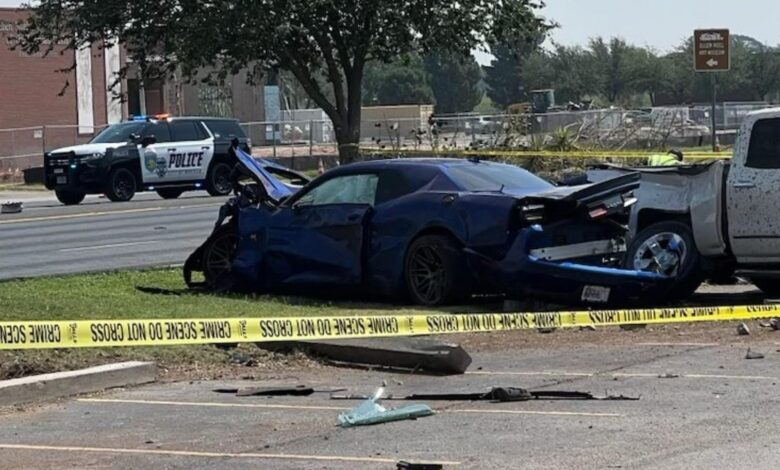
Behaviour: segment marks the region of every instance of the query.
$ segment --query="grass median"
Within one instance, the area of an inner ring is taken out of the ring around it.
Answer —
[[[351,315],[375,313],[390,314],[419,314],[432,312],[388,304],[260,295],[215,295],[190,291],[185,286],[179,268],[58,276],[0,282],[0,309],[2,320],[55,320],[249,317]],[[156,360],[164,373],[175,378],[225,376],[248,364],[261,368],[276,369],[289,366],[291,361],[306,361],[302,356],[283,357],[263,351],[251,344],[245,344],[236,349],[226,350],[211,345],[144,347],[98,348],[47,350],[0,351],[0,379],[72,369],[122,360]]]

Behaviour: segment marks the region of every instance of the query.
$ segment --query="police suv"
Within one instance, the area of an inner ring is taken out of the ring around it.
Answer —
[[[54,190],[59,201],[67,205],[79,204],[87,194],[104,194],[112,201],[129,201],[138,191],[155,191],[164,199],[178,198],[184,191],[203,189],[213,196],[230,194],[231,188],[230,175],[236,159],[229,151],[232,140],[237,139],[244,150],[250,152],[250,143],[235,119],[204,117],[170,117],[165,114],[152,117],[136,116],[132,120],[107,127],[87,144],[57,149],[44,154],[45,184],[48,189]]]

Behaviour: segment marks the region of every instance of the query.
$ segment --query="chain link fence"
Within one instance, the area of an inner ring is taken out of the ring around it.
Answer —
[[[541,114],[466,114],[434,116],[430,118],[364,119],[361,125],[361,147],[367,150],[397,150],[435,151],[487,149],[508,150],[564,150],[578,149],[609,150],[656,149],[672,147],[694,147],[708,144],[711,124],[710,106],[703,104],[694,106],[662,107],[638,110],[608,109],[554,112]],[[337,160],[338,148],[332,123],[326,119],[297,119],[274,122],[248,122],[240,124],[251,141],[254,155],[274,159],[294,169],[315,169],[322,160],[329,166]],[[0,181],[19,180],[22,170],[43,166],[43,154],[54,149],[87,142],[104,127],[95,127],[92,133],[82,134],[76,125],[49,125],[0,130]],[[721,103],[716,108],[716,131],[721,144],[728,145],[735,139],[737,130],[748,113],[772,106],[767,103]]]

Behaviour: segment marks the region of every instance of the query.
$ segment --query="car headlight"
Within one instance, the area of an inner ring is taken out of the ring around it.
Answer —
[[[91,154],[82,156],[80,159],[82,162],[86,162],[98,160],[103,158],[105,154],[103,153],[97,152]]]

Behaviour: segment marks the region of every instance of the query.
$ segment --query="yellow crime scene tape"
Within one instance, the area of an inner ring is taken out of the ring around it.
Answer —
[[[525,330],[544,328],[564,328],[588,326],[613,326],[635,324],[660,324],[741,320],[780,317],[780,306],[770,305],[709,307],[525,313],[504,313],[309,317],[173,319],[50,321],[0,321],[0,350],[132,346],[153,346],[199,344],[363,338]]]
[[[473,156],[496,157],[539,158],[566,158],[575,159],[579,158],[596,159],[618,158],[623,159],[646,159],[652,155],[666,152],[662,151],[649,152],[645,151],[556,151],[542,150],[538,151],[526,150],[465,150],[461,149],[445,150],[419,150],[405,149],[397,150],[363,147],[362,151],[366,153],[389,155],[440,156]],[[731,152],[715,152],[697,151],[695,152],[684,152],[684,160],[706,160],[729,159],[733,156]]]

